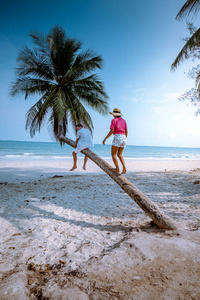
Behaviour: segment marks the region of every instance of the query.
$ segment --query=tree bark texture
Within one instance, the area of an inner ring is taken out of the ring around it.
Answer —
[[[123,176],[114,171],[112,171],[112,167],[106,162],[93,152],[87,148],[80,152],[84,154],[89,158],[95,163],[105,172],[124,190],[141,208],[157,225],[159,228],[172,230],[177,229],[177,224],[168,216],[162,212],[158,206],[153,202],[144,194],[138,189],[129,181]],[[64,142],[73,147],[74,147],[75,142],[70,139],[63,136],[62,135],[59,141]]]

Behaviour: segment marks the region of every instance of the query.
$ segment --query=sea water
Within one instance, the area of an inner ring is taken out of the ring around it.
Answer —
[[[4,141],[0,141],[0,160],[30,160],[37,159],[35,160],[54,159],[67,159],[72,157],[73,148],[66,144],[62,148],[59,143],[51,142],[44,142]],[[200,148],[193,148],[171,147],[144,146],[127,145],[122,155],[127,159],[140,160],[167,160],[171,159],[186,160],[200,160]],[[91,150],[99,156],[104,159],[111,158],[111,145],[95,144]],[[83,156],[81,153],[78,155]]]

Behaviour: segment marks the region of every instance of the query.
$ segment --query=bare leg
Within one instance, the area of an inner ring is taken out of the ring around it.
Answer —
[[[127,170],[126,171],[125,161],[122,155],[124,148],[120,147],[117,154],[118,154],[118,156],[123,168],[122,173],[123,174],[125,174]]]
[[[86,165],[88,158],[85,154],[84,160],[83,169],[86,170]]]
[[[72,152],[73,158],[73,164],[74,162],[72,169],[69,170],[72,171],[76,169],[77,167],[77,154],[74,152]]]
[[[115,166],[115,170],[114,168],[113,170],[119,173],[119,167],[117,157],[117,152],[119,148],[120,147],[112,146],[111,149],[111,153],[113,162]]]

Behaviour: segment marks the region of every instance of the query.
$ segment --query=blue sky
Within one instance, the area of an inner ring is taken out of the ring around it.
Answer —
[[[106,90],[109,96],[109,105],[111,112],[115,106],[120,108],[127,122],[129,131],[128,145],[169,146],[192,147],[200,147],[200,117],[193,116],[196,108],[178,100],[178,96],[194,86],[194,81],[185,74],[195,63],[186,60],[174,73],[170,69],[172,63],[183,46],[182,38],[188,35],[187,28],[185,21],[181,22],[175,20],[176,15],[186,0],[177,0],[68,0],[18,1],[7,0],[0,6],[0,38],[1,42],[0,53],[1,66],[0,71],[0,140],[43,141],[51,141],[51,137],[45,127],[31,139],[29,133],[25,131],[25,115],[28,110],[36,101],[38,97],[33,97],[26,100],[21,96],[13,98],[8,95],[10,82],[15,78],[16,57],[23,45],[33,46],[29,34],[33,29],[47,34],[56,25],[60,25],[69,37],[77,38],[82,41],[84,49],[91,48],[104,59],[104,66],[100,76],[105,85]],[[101,143],[108,132],[112,116],[102,116],[88,108],[94,123],[94,143]],[[70,130],[68,137],[75,139],[74,133]],[[194,24],[199,27],[195,18]],[[111,143],[112,137],[106,142]]]

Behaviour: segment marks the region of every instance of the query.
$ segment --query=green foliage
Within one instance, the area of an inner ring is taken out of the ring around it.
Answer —
[[[180,63],[185,59],[191,58],[193,54],[197,52],[199,53],[200,45],[200,27],[189,39],[184,46],[176,58],[171,67],[173,71],[174,70],[175,70]]]
[[[195,51],[200,48],[200,27],[198,30],[194,31],[194,29],[191,23],[188,23],[188,28],[191,34],[192,32],[190,39],[186,39],[186,43],[180,52],[171,66],[172,70],[175,70],[180,63],[185,59],[187,59],[191,56],[193,51]],[[176,17],[176,19],[183,19],[185,16],[186,18],[192,14],[196,15],[197,14],[200,8],[200,0],[187,0],[179,12]]]
[[[190,33],[190,38],[184,38],[185,44],[171,66],[171,70],[175,70],[181,62],[185,59],[200,59],[200,28],[196,30],[192,23],[187,23],[188,29]],[[200,114],[200,65],[197,65],[197,67],[190,70],[188,74],[191,78],[195,79],[195,86],[196,88],[186,92],[178,98],[180,100],[188,100],[193,106],[199,106],[195,114],[197,115]],[[187,0],[177,15],[175,19],[182,19],[191,16],[191,14],[195,15],[199,12],[200,6],[200,0]]]
[[[97,74],[93,73],[96,69],[102,69],[102,58],[90,50],[84,51],[81,50],[81,42],[77,40],[66,37],[64,30],[56,25],[46,37],[42,34],[34,31],[30,35],[36,48],[30,49],[26,46],[20,51],[17,58],[18,66],[16,70],[16,81],[11,85],[10,92],[12,96],[21,93],[27,98],[33,95],[40,95],[38,102],[30,108],[26,115],[26,129],[30,129],[30,136],[33,137],[37,131],[40,131],[42,125],[47,121],[48,128],[58,142],[61,135],[65,136],[70,121],[75,131],[75,123],[81,123],[92,132],[93,126],[92,120],[84,105],[89,106],[104,115],[108,113],[108,97],[105,91],[103,83],[99,79]]]
[[[176,17],[177,20],[183,19],[184,17],[186,18],[192,14],[196,15],[198,12],[200,8],[200,0],[187,0],[185,4],[183,6],[179,12]]]

